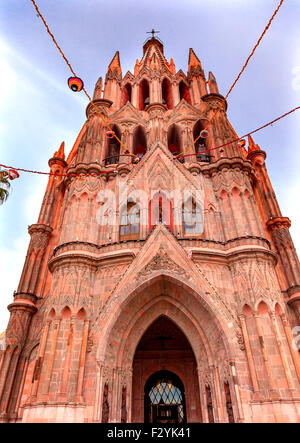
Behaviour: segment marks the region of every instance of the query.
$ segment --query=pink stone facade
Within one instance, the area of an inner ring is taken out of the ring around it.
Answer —
[[[197,138],[223,100],[212,72],[206,78],[198,57],[190,49],[187,75],[164,57],[162,42],[151,37],[144,45],[142,60],[137,60],[133,74],[129,71],[123,77],[118,51],[110,63],[104,83],[101,77],[96,84],[93,100],[121,142],[107,136],[103,121],[90,103],[87,108],[87,119],[69,155],[65,158],[64,143],[49,161],[50,172],[77,174],[106,173],[82,178],[50,176],[37,223],[29,227],[30,242],[18,288],[9,307],[10,318],[6,333],[5,349],[0,351],[0,422],[150,422],[154,423],[195,422],[300,422],[300,358],[294,331],[300,323],[300,264],[289,232],[290,220],[282,215],[267,172],[264,151],[249,137],[247,150],[234,141],[223,148],[202,152],[238,138],[226,115],[226,101],[208,128],[209,138],[200,137],[188,151],[192,156],[175,157]],[[188,215],[177,197],[187,191],[202,191],[203,203],[199,215],[192,199]],[[113,213],[115,223],[99,224],[99,215],[107,203],[108,191],[117,198]],[[157,392],[178,388],[181,394],[168,403],[151,399],[151,379]],[[120,203],[120,195],[125,186],[131,197],[125,205]],[[131,153],[140,158],[135,164]]]

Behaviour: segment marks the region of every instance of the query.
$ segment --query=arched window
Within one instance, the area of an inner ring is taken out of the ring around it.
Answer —
[[[107,151],[106,149],[107,154],[105,159],[104,161],[105,165],[116,164],[120,163],[119,162],[120,150],[120,144],[119,142],[114,136],[110,138],[106,135],[107,139]],[[117,126],[113,124],[112,129],[115,134],[116,134],[119,139],[121,139],[121,135],[119,130]]]
[[[179,84],[179,88],[180,100],[184,99],[188,102],[191,103],[191,99],[188,87],[184,81],[181,81]]]
[[[131,84],[127,83],[124,87],[122,93],[121,103],[121,107],[127,103],[127,102],[131,102],[132,93],[132,89]]]
[[[170,81],[167,79],[165,77],[162,83],[162,103],[166,105],[168,109],[173,109],[173,104],[172,87]]]
[[[157,224],[161,223],[167,226],[173,231],[173,223],[172,204],[163,192],[157,192],[150,201],[149,206],[149,223],[150,231]]]
[[[132,152],[139,157],[142,158],[143,156],[146,152],[147,148],[146,137],[144,129],[140,126],[138,126],[135,130],[133,136],[133,147]],[[134,157],[133,160],[134,162]]]
[[[199,201],[197,205],[193,199],[189,199],[183,203],[182,211],[183,229],[183,233],[190,236],[199,235],[203,233],[203,218],[202,209]]]
[[[149,84],[147,80],[145,79],[143,79],[139,85],[139,110],[144,110],[146,106],[150,103]]]
[[[144,403],[145,419],[145,423],[185,423],[186,421],[185,400],[184,387],[182,382],[177,375],[169,371],[164,370],[155,373],[149,378],[145,385],[145,405]]]
[[[123,209],[120,214],[120,229],[119,227],[120,240],[131,240],[139,238],[140,224],[140,210],[138,205],[133,202],[128,202],[127,205]]]
[[[199,136],[201,132],[205,127],[207,123],[205,120],[198,120],[195,125],[193,131],[193,136],[194,140],[198,139],[197,140],[195,144],[196,156],[197,161],[202,162],[209,163],[211,158],[210,152],[206,150],[208,150],[207,138],[201,138],[197,139]]]
[[[182,151],[181,136],[180,132],[177,126],[174,124],[169,127],[168,132],[168,147],[170,151],[173,155],[177,155]],[[184,163],[184,157],[177,157],[178,160],[182,163]]]

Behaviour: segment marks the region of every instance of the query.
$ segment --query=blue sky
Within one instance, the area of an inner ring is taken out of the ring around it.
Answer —
[[[280,0],[143,0],[111,1],[89,0],[37,0],[40,9],[75,70],[83,80],[88,91],[92,95],[95,82],[100,75],[104,76],[115,51],[119,49],[123,73],[133,70],[136,58],[141,59],[143,42],[153,27],[159,30],[167,58],[173,57],[177,69],[187,70],[188,52],[191,46],[200,59],[206,74],[211,70],[217,79],[220,92],[225,95]],[[66,80],[71,74],[49,37],[29,0],[7,0],[0,5],[0,163],[31,169],[48,171],[48,161],[64,139],[69,152],[85,119],[86,97],[82,94],[74,94],[67,86]],[[228,99],[228,118],[238,134],[241,135],[300,105],[300,0],[286,0],[242,77]],[[13,291],[17,288],[29,241],[27,226],[36,222],[48,178],[37,175],[22,173],[20,178],[12,183],[12,192],[8,201],[0,207],[1,294],[0,303],[0,331],[5,329],[9,316],[6,306],[12,302]],[[299,204],[300,184],[299,165],[300,110],[254,136],[254,140],[267,152],[267,167],[284,216],[292,218],[292,234],[296,247],[300,252],[300,211]]]

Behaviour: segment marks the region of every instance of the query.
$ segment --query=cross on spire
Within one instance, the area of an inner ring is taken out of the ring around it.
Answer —
[[[152,38],[155,38],[155,33],[159,33],[161,31],[155,31],[153,28],[152,31],[148,32],[146,32],[150,34],[151,33],[152,34]]]

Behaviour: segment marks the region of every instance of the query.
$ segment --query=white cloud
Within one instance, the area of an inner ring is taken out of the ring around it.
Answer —
[[[23,236],[16,239],[12,243],[10,248],[6,248],[0,247],[0,255],[1,261],[4,265],[3,271],[1,274],[1,290],[0,313],[0,332],[6,329],[10,313],[7,309],[7,305],[13,302],[13,293],[17,288],[25,259],[29,238],[26,232]]]

